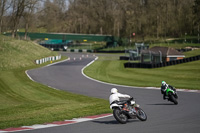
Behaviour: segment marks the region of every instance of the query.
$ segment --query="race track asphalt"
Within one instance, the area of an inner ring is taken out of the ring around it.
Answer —
[[[146,113],[148,117],[147,121],[143,122],[139,121],[138,119],[134,120],[130,120],[127,124],[120,124],[115,120],[113,116],[105,118],[74,124],[62,126],[40,129],[33,130],[27,131],[22,131],[29,133],[118,133],[122,132],[147,133],[200,133],[200,93],[184,92],[178,92],[179,99],[178,100],[179,104],[175,105],[167,101],[162,99],[162,94],[161,96],[160,90],[154,90],[142,88],[132,87],[121,87],[113,85],[103,84],[89,79],[82,75],[81,70],[85,66],[90,62],[95,59],[94,55],[89,53],[88,58],[86,53],[62,53],[62,56],[66,55],[66,56],[70,57],[70,60],[50,66],[27,71],[29,75],[34,81],[59,89],[88,96],[100,98],[104,99],[108,99],[111,87],[118,87],[119,92],[123,93],[128,94],[136,98],[136,102],[141,105],[140,106]]]

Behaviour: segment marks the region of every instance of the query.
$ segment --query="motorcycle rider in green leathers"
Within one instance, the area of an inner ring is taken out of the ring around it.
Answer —
[[[166,97],[166,92],[167,88],[172,88],[170,89],[175,90],[174,87],[168,84],[164,81],[162,81],[161,84],[161,94],[163,94],[163,98],[165,101]]]

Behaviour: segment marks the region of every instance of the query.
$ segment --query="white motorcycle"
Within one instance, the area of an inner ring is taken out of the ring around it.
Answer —
[[[147,119],[147,116],[145,112],[140,108],[139,109],[139,105],[135,103],[135,101],[133,97],[127,100],[119,101],[114,101],[114,102],[110,104],[110,108],[113,110],[113,114],[115,118],[119,123],[126,124],[127,120],[130,119],[136,119],[136,116],[139,120],[144,121],[148,120]]]

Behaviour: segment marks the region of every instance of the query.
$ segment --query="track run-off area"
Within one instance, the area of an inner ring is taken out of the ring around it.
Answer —
[[[110,89],[114,87],[118,88],[119,92],[131,95],[136,99],[136,103],[138,103],[142,109],[146,112],[148,118],[147,121],[143,122],[137,119],[128,121],[127,124],[119,124],[111,114],[108,114],[100,116],[93,116],[80,119],[74,119],[74,121],[77,120],[77,122],[72,122],[60,124],[52,123],[48,125],[33,125],[31,129],[31,127],[20,127],[23,129],[19,131],[15,130],[5,131],[0,131],[1,132],[15,132],[38,133],[105,133],[116,133],[123,132],[146,133],[170,133],[168,132],[175,133],[199,133],[200,131],[200,95],[199,91],[191,90],[193,91],[185,90],[178,90],[178,94],[179,98],[178,100],[179,104],[175,105],[167,100],[163,100],[159,88],[149,87],[132,87],[110,84],[94,80],[88,77],[83,73],[83,69],[88,65],[95,61],[98,55],[91,54],[85,53],[64,53],[63,51],[62,56],[68,56],[69,59],[61,62],[44,67],[27,71],[27,75],[34,81],[38,82],[56,89],[63,90],[74,93],[85,95],[87,96],[100,98],[108,100],[110,93]]]

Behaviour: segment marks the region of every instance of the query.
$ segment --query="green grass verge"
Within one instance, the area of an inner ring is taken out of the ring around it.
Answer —
[[[136,49],[134,45],[130,46],[122,46],[110,47],[102,49],[100,50],[103,51],[124,51],[126,49]]]
[[[176,87],[176,88],[187,89],[200,89],[200,61],[196,61],[172,66],[165,67],[152,69],[132,68],[124,68],[123,64],[128,61],[121,61],[117,59],[120,59],[116,57],[114,58],[110,56],[104,57],[106,56],[100,56],[99,59],[92,64],[83,71],[86,75],[98,80],[106,82],[124,85],[132,86],[151,87],[149,86],[156,87],[160,87],[162,79],[163,80],[164,80],[168,83]],[[189,55],[192,56],[191,52]],[[194,52],[193,55],[195,55]]]
[[[156,46],[167,47],[171,47],[177,49],[179,49],[187,47],[199,47],[200,45],[196,43],[154,43],[152,44],[146,43],[144,44],[149,44],[149,46],[150,48]],[[103,51],[121,51],[127,49],[134,49],[132,50],[136,49],[135,44],[133,43],[130,45],[123,46],[111,47],[100,49]]]
[[[25,73],[24,74],[25,69],[18,69],[20,70],[8,71],[1,71],[0,82],[0,129],[12,127],[17,127],[25,125],[30,125],[44,123],[69,119],[90,115],[106,113],[110,112],[109,107],[108,101],[100,99],[87,97],[86,96],[78,95],[58,90],[55,90],[38,83],[33,82],[28,79]]]
[[[200,49],[197,49],[192,51],[186,52],[184,54],[186,58],[188,57],[197,56],[195,55],[200,55]]]
[[[24,41],[13,39],[9,37],[4,36],[0,36],[0,70],[8,70],[15,69],[32,66],[36,66],[35,62],[33,62],[37,59],[40,59],[45,57],[59,55],[55,52],[53,52],[31,41]]]
[[[57,55],[57,53],[52,52],[47,49],[36,44],[30,41],[21,41],[13,39],[8,37],[0,36],[0,95],[0,129],[3,129],[11,127],[18,127],[28,125],[47,123],[55,121],[59,121],[69,119],[91,115],[106,113],[110,113],[109,104],[107,100],[98,99],[70,93],[60,90],[56,90],[30,80],[25,73],[25,71],[31,69],[43,66],[49,64],[37,65],[34,62],[35,59],[39,59],[48,56]]]
[[[177,49],[179,49],[187,47],[199,47],[200,45],[197,43],[160,43],[156,44],[150,44],[150,47],[158,46],[167,47],[171,47]]]

